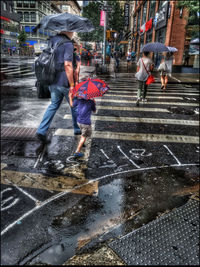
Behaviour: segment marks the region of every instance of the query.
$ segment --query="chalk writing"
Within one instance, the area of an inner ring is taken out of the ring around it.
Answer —
[[[132,155],[130,156],[133,157],[137,159],[139,159],[141,157],[148,157],[152,156],[152,153],[145,154],[146,150],[144,149],[132,149],[128,152]]]
[[[1,211],[4,211],[14,206],[19,200],[19,198],[15,198],[12,196],[9,197],[3,200],[3,195],[7,192],[12,190],[12,188],[7,188],[1,192]]]

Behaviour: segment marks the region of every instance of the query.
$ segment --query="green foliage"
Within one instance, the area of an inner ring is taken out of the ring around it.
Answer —
[[[27,37],[27,35],[25,31],[24,32],[24,28],[23,30],[19,32],[19,34],[18,38],[20,47],[24,44],[25,44]]]
[[[105,3],[103,3],[103,1],[98,2],[90,1],[88,6],[84,7],[83,10],[82,16],[85,17],[89,18],[90,20],[93,24],[95,28],[95,30],[89,33],[79,33],[78,35],[82,41],[94,41],[98,42],[103,41],[103,32],[104,28],[100,25],[100,6]],[[117,31],[120,32],[123,28],[124,23],[123,18],[123,11],[119,5],[119,1],[115,0],[116,1],[107,1],[107,5],[111,6],[112,8],[112,12],[107,12],[107,29],[112,29]]]
[[[103,40],[103,27],[98,25],[100,25],[100,7],[101,3],[99,2],[92,2],[94,1],[88,3],[90,4],[83,8],[83,11],[82,16],[88,18],[93,24],[95,28],[95,30],[91,32],[87,33],[78,33],[78,35],[82,41],[94,41],[99,42]]]
[[[184,19],[188,20],[187,21],[187,24],[186,29],[189,30],[191,36],[194,37],[198,37],[199,33],[199,19],[197,13],[198,12],[200,12],[199,3],[199,1],[198,0],[190,1],[186,0],[188,1],[177,1],[177,8],[181,9],[182,8],[187,8],[189,13],[188,17]]]
[[[109,14],[108,24],[108,28],[112,28],[112,30],[116,30],[118,32],[122,31],[124,26],[124,20],[123,11],[121,7],[120,6],[119,1],[108,1],[109,6],[112,6],[112,12],[113,13]]]

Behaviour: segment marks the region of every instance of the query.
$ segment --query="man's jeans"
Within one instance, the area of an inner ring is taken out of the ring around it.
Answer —
[[[68,91],[69,93],[69,88],[64,87],[56,85],[51,85],[49,88],[49,89],[51,93],[51,103],[48,107],[38,128],[37,131],[38,134],[46,135],[54,116],[60,105],[63,99],[64,96],[69,104]],[[74,128],[74,133],[81,133],[81,131],[77,123],[77,107],[72,107],[74,108],[71,108],[72,119]]]

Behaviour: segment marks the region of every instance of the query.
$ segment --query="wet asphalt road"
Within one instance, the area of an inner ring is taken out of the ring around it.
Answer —
[[[72,156],[79,138],[73,136],[69,105],[64,100],[51,125],[49,134],[53,140],[50,145],[43,147],[34,137],[34,132],[37,128],[50,99],[38,99],[36,95],[35,80],[33,69],[34,59],[12,59],[4,59],[1,63],[1,125],[3,134],[1,136],[1,167],[2,171],[1,190],[1,247],[1,263],[6,265],[17,264],[62,264],[76,254],[85,251],[90,251],[113,238],[123,235],[145,224],[166,212],[187,202],[192,193],[196,194],[199,174],[199,133],[198,116],[195,112],[199,102],[199,93],[197,85],[169,84],[167,91],[161,93],[159,81],[149,87],[147,98],[148,102],[136,107],[135,103],[137,88],[137,84],[132,74],[123,73],[117,74],[117,78],[111,77],[106,79],[110,87],[109,92],[101,99],[97,100],[97,113],[92,117],[93,123],[93,134],[92,139],[87,141],[84,158],[80,160],[74,160]],[[86,67],[82,66],[82,76],[93,73],[94,67],[85,62]],[[24,132],[20,137],[19,131]]]

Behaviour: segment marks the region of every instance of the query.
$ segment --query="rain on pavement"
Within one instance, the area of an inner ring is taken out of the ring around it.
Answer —
[[[165,93],[161,92],[159,80],[148,88],[148,102],[136,107],[135,103],[137,88],[137,84],[132,71],[127,74],[125,70],[115,76],[106,77],[102,75],[98,77],[105,79],[110,87],[108,93],[100,99],[96,99],[97,107],[97,113],[92,116],[93,126],[92,140],[88,140],[84,149],[85,157],[80,160],[75,160],[72,156],[79,138],[73,135],[70,109],[65,99],[56,114],[50,127],[51,144],[43,147],[35,138],[34,134],[50,101],[49,99],[38,99],[35,86],[35,78],[33,68],[34,58],[26,59],[11,58],[1,60],[1,174],[1,207],[2,223],[1,227],[2,249],[2,264],[62,264],[75,255],[86,252],[90,253],[113,238],[123,235],[139,227],[185,203],[198,192],[199,128],[198,114],[194,112],[199,100],[198,86],[187,86],[172,82]],[[89,62],[83,62],[81,69],[81,77],[94,74],[94,66]]]

